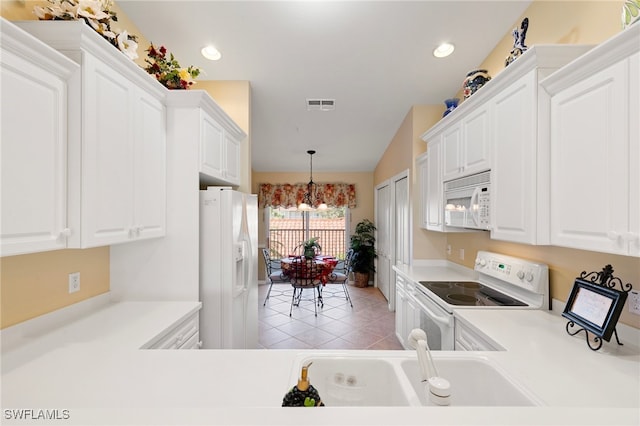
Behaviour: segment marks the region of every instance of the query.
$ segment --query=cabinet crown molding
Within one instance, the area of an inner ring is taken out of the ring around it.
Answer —
[[[617,62],[625,59],[640,50],[640,25],[632,25],[594,48],[587,53],[579,57],[541,81],[541,85],[551,96],[568,85],[570,85],[606,68]]]
[[[166,105],[170,108],[200,108],[210,115],[220,124],[233,136],[239,140],[244,139],[247,135],[229,116],[209,94],[209,93],[203,90],[191,90],[170,90],[166,99]]]
[[[16,25],[77,62],[82,62],[82,57],[77,57],[77,52],[84,54],[89,54],[113,66],[113,72],[125,75],[143,89],[152,93],[159,99],[163,99],[168,91],[164,86],[137,64],[113,46],[83,21],[43,21],[32,20],[28,21],[14,21]]]
[[[70,59],[58,52],[54,50],[48,45],[21,29],[17,26],[4,18],[0,17],[0,29],[3,52],[9,52],[29,62],[34,63],[36,57],[38,65],[49,70],[52,73],[64,79],[68,78],[74,72],[79,69],[79,65]]]
[[[592,49],[593,45],[555,45],[535,45],[531,47],[521,56],[507,67],[501,71],[475,93],[463,102],[453,111],[424,133],[421,137],[426,143],[443,130],[506,88],[511,84],[532,70],[549,68],[554,69],[561,67],[573,59],[580,56]]]

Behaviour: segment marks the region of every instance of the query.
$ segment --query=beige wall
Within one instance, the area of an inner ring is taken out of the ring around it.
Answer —
[[[109,291],[110,285],[109,264],[110,260],[108,247],[83,250],[63,250],[27,255],[0,258],[0,329],[61,308]],[[207,91],[243,130],[249,135],[241,150],[241,164],[248,165],[242,169],[240,190],[249,192],[251,179],[250,116],[250,84],[246,81],[198,81],[195,88]],[[35,18],[32,12],[34,4],[47,4],[47,1],[25,1],[1,0],[0,5],[0,16],[10,20],[30,20]],[[118,16],[118,27],[138,36],[138,64],[144,65],[145,52],[149,42],[116,4],[114,10]],[[68,274],[72,272],[81,272],[81,291],[68,295]]]
[[[473,261],[478,250],[486,250],[513,255],[546,263],[550,268],[551,297],[565,302],[575,279],[582,271],[599,270],[608,263],[615,268],[615,274],[636,287],[640,284],[640,259],[550,246],[531,246],[491,240],[487,232],[456,234],[443,234],[414,229],[414,258],[422,258],[445,257],[452,261],[473,268]],[[513,24],[513,28],[518,27],[525,16],[529,18],[529,28],[526,41],[527,45],[560,43],[581,44],[599,44],[620,31],[620,20],[621,2],[604,1],[572,2],[564,2],[539,0],[533,2],[524,14]],[[504,38],[478,68],[486,68],[493,77],[504,69],[504,60],[512,46],[513,40],[510,29]],[[640,316],[629,314],[626,307],[620,321],[640,329]],[[424,252],[421,247],[426,245],[440,251],[434,256],[423,256]],[[378,166],[389,164],[390,160],[399,157],[393,153],[384,153],[390,157],[382,159]],[[447,257],[445,245],[451,245],[453,253]],[[459,259],[459,249],[464,249],[464,260]],[[446,235],[446,242],[444,246],[440,243],[442,235]]]
[[[410,109],[376,167],[374,173],[374,185],[377,185],[405,170],[409,169],[413,229],[413,258],[423,259],[444,258],[446,242],[446,234],[429,231],[420,228],[420,206],[418,202],[420,197],[414,158],[426,151],[426,143],[421,139],[421,135],[441,118],[445,107],[440,105],[435,106],[417,105]]]
[[[0,259],[0,277],[1,281],[0,300],[0,325],[4,328],[109,291],[109,247],[81,250],[62,250],[35,254],[4,257]],[[80,271],[80,291],[68,294],[68,274]]]
[[[353,232],[357,223],[364,219],[374,220],[373,213],[374,207],[373,174],[368,172],[343,172],[319,173],[315,172],[313,177],[315,182],[340,182],[352,184],[356,186],[357,207],[350,209],[351,222],[348,225],[351,233]],[[285,183],[307,183],[310,175],[306,172],[298,173],[258,172],[254,171],[252,175],[252,193],[258,193],[259,184],[264,183],[280,184]],[[266,241],[266,217],[264,209],[259,209],[259,244],[264,245]],[[264,263],[260,259],[259,274],[259,279],[264,279]]]

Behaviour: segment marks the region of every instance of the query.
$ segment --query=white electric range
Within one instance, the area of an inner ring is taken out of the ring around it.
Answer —
[[[429,345],[432,350],[454,350],[454,311],[458,309],[549,309],[549,287],[548,266],[511,256],[483,251],[479,251],[476,258],[474,270],[479,274],[477,280],[459,281],[419,281],[412,296],[420,312],[419,326],[426,332]]]

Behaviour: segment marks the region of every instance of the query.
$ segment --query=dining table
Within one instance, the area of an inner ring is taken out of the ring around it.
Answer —
[[[313,259],[315,266],[313,269],[316,274],[312,277],[310,276],[305,278],[319,279],[324,286],[327,283],[331,274],[335,268],[338,262],[338,259],[332,256],[317,255]],[[305,262],[312,259],[307,259],[303,256],[290,256],[280,259],[282,272],[284,276],[291,278],[294,270],[300,270],[299,268],[295,268],[295,263]]]

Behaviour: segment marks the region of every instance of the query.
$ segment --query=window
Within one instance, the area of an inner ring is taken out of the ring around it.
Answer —
[[[349,236],[347,227],[349,210],[345,207],[302,212],[295,209],[291,209],[268,207],[269,217],[267,225],[267,245],[270,250],[272,258],[278,258],[297,253],[297,248],[300,243],[312,237],[317,237],[322,250],[322,254],[344,259],[347,248],[347,243]]]

